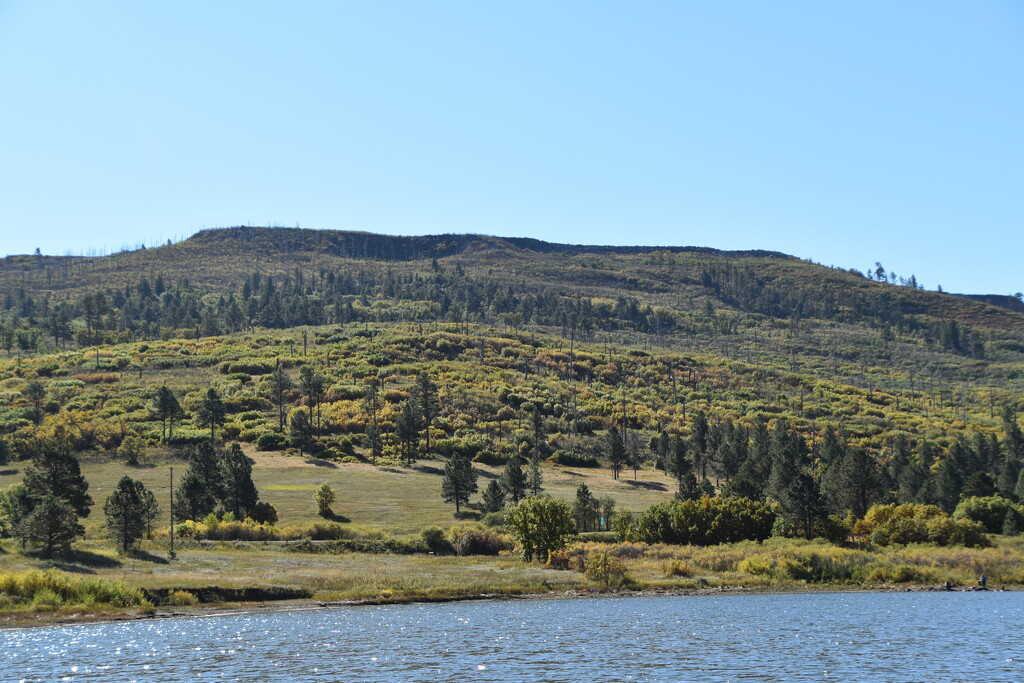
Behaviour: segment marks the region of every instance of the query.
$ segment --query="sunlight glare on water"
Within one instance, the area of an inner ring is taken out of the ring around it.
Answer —
[[[174,680],[307,681],[366,680],[401,681],[631,680],[636,681],[822,680],[1023,680],[1023,643],[1016,630],[1024,614],[1024,593],[886,593],[569,599],[332,608],[316,610],[0,631],[5,656],[0,663],[0,680],[41,681]]]

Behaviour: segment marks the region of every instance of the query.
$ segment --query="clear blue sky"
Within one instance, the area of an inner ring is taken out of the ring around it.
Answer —
[[[766,248],[861,271],[879,261],[887,268],[949,291],[1013,293],[1024,287],[1024,4],[1018,0],[806,2],[479,2],[144,2],[0,0],[0,253],[87,251],[186,236],[204,227],[252,224],[352,229],[397,234],[472,232],[579,243],[701,245],[727,249]]]

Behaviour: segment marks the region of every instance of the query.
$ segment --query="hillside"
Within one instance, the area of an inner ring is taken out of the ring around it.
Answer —
[[[185,478],[214,437],[213,462],[251,463],[254,489],[238,517],[258,516],[254,500],[272,505],[279,527],[232,528],[241,545],[209,546],[223,534],[207,515],[232,503],[177,480],[178,519],[183,521],[189,561],[167,573],[144,566],[132,580],[151,589],[206,585],[227,566],[240,573],[230,583],[248,585],[259,575],[278,585],[292,552],[423,552],[432,526],[449,527],[451,539],[503,526],[494,490],[522,497],[526,484],[569,503],[588,491],[590,508],[574,502],[576,528],[586,532],[620,519],[616,534],[631,542],[704,545],[773,535],[864,539],[879,523],[872,505],[913,502],[929,521],[916,520],[893,538],[959,545],[989,545],[984,533],[1014,535],[1024,522],[1024,508],[1008,502],[1024,498],[1024,442],[1018,414],[1024,402],[1024,315],[1007,306],[895,284],[769,252],[723,252],[707,249],[589,247],[470,235],[405,238],[325,231],[240,228],[204,231],[181,243],[94,258],[23,256],[0,261],[0,453],[11,461],[0,473],[0,492],[25,479],[30,460],[49,444],[67,444],[92,484],[92,514],[83,521],[90,562],[117,567],[103,522],[103,503],[125,473],[166,497],[171,466]],[[723,506],[754,506],[758,524],[709,525],[732,535],[694,540],[649,511],[676,499],[708,506],[717,498]],[[422,559],[427,584],[451,596],[503,590],[547,590],[549,578],[531,565],[515,564],[515,578],[490,578],[493,565],[461,564],[474,587],[447,585],[444,558]],[[323,587],[322,569],[303,579],[303,591],[373,597],[385,584]],[[476,490],[442,498],[444,472],[461,462],[475,476]],[[342,495],[324,525],[311,494],[325,481]],[[259,559],[244,549],[254,533],[286,545]],[[39,561],[7,542],[0,563],[21,569]],[[746,547],[728,565],[745,582],[763,580],[741,558],[755,550]],[[666,582],[658,566],[645,559],[630,566],[654,586]],[[932,580],[937,572],[886,567],[878,573]],[[0,523],[12,534],[11,507],[0,494]],[[310,535],[325,534],[336,546],[309,545]],[[164,552],[163,531],[145,547]],[[865,563],[886,563],[882,556],[859,555]],[[165,507],[155,520],[162,529],[170,518]],[[893,543],[887,534],[874,534],[870,543]],[[398,592],[418,597],[421,585]],[[1005,582],[1022,580],[1007,568]]]

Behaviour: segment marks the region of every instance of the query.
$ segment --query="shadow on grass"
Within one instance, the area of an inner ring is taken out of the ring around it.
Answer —
[[[327,513],[321,515],[322,518],[329,521],[340,523],[349,523],[351,522],[350,518],[345,517],[347,516],[337,514],[332,511],[328,511]]]
[[[400,474],[408,473],[404,470],[398,469],[391,467],[386,466],[378,467],[378,470],[384,472]]]
[[[458,520],[469,520],[478,521],[481,517],[481,513],[476,511],[468,510],[462,510],[462,511],[454,513],[453,517]]]
[[[416,471],[425,473],[430,474],[443,475],[444,473],[443,469],[441,468],[425,465],[415,465],[410,468]]]
[[[483,470],[476,470],[478,476],[487,479],[497,479],[500,477],[500,473],[493,473],[489,471]]]
[[[310,458],[306,461],[318,467],[323,467],[336,469],[338,465],[330,461],[319,458]]]
[[[157,465],[153,463],[149,462],[140,462],[135,464],[127,463],[125,465],[134,469],[153,469],[157,467]]]
[[[580,473],[574,471],[568,470],[562,470],[562,473],[566,475],[578,477],[583,477],[584,475]]]
[[[18,474],[19,470],[12,468],[10,469],[0,469],[0,476],[6,476]]]
[[[165,557],[143,550],[137,550],[130,553],[129,558],[152,563],[165,565],[169,564],[169,560]]]
[[[642,489],[654,491],[666,491],[667,489],[664,483],[651,481],[629,480],[621,480],[628,485]]]
[[[109,568],[122,567],[122,563],[119,559],[98,553],[82,550],[75,550],[72,557],[74,563],[88,567]]]

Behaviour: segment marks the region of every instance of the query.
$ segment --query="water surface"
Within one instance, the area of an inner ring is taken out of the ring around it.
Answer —
[[[867,593],[787,595],[743,595],[536,600],[332,608],[297,612],[263,613],[0,631],[2,681],[182,681],[186,680],[265,681],[752,681],[757,680],[1024,681],[1024,638],[1019,634],[1024,614],[1024,593]]]

